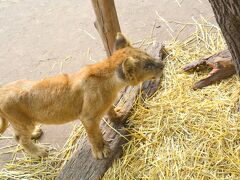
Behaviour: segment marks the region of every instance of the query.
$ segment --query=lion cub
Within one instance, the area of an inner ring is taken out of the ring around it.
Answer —
[[[79,118],[86,130],[91,147],[93,155],[96,159],[107,158],[110,151],[108,144],[104,140],[99,125],[101,119],[106,112],[110,119],[115,119],[120,115],[114,109],[112,105],[117,97],[117,93],[124,87],[128,85],[135,85],[146,80],[160,77],[164,66],[162,63],[157,63],[154,58],[150,56],[142,50],[132,47],[122,34],[118,33],[116,38],[115,47],[115,51],[112,56],[98,63],[91,65],[85,67],[78,72],[71,74],[64,74],[37,81],[21,80],[5,85],[0,88],[0,133],[4,132],[8,126],[8,121],[12,125],[17,139],[26,152],[35,157],[47,156],[47,152],[44,148],[33,143],[31,139],[41,137],[42,131],[36,124],[60,124],[70,122]]]

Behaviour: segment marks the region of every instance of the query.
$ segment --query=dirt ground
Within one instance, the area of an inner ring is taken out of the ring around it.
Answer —
[[[43,0],[39,1],[33,0],[0,0],[0,84],[2,84],[19,79],[40,79],[50,75],[54,75],[63,72],[69,73],[79,70],[83,65],[93,63],[105,57],[106,55],[99,36],[93,25],[95,18],[91,3],[91,1],[67,0]],[[170,33],[176,34],[180,25],[175,25],[171,24],[171,29],[165,25],[165,23],[159,20],[158,14],[168,20],[175,20],[183,22],[192,22],[193,18],[198,19],[201,15],[204,17],[213,17],[213,12],[207,0],[177,0],[116,0],[115,2],[118,14],[122,32],[134,42],[145,39],[149,39],[154,25],[153,37],[158,41],[162,42],[171,39]],[[50,143],[59,149],[63,146],[67,139],[75,123],[79,123],[79,120],[72,123],[57,126],[53,125],[43,126],[44,134],[40,141],[46,143]],[[11,158],[11,154],[3,154],[2,147],[16,144],[13,139],[0,139],[0,167],[1,169],[5,161]],[[12,131],[10,128],[3,136],[12,136]],[[182,32],[182,37],[189,32]],[[181,2],[180,6],[177,2]]]

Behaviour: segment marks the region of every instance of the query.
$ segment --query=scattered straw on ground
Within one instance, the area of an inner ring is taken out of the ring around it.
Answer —
[[[13,153],[12,158],[12,160],[6,164],[0,173],[0,179],[17,179],[15,180],[22,179],[38,179],[42,180],[49,179],[55,179],[59,172],[61,168],[71,156],[76,149],[77,148],[79,139],[85,134],[82,126],[75,126],[68,140],[62,150],[58,151],[54,150],[50,152],[50,154],[47,158],[37,159],[33,159],[28,156],[24,153],[22,153],[23,157],[18,157],[19,153],[23,149],[18,146],[17,147],[14,151],[10,151]]]
[[[187,26],[196,26],[196,32],[181,42],[175,40],[167,44],[169,55],[166,61],[165,75],[162,82],[162,86],[154,97],[142,103],[138,103],[133,114],[130,118],[130,122],[134,128],[129,129],[133,137],[131,141],[124,146],[124,156],[115,162],[112,168],[108,170],[103,179],[211,179],[236,179],[240,178],[240,115],[237,111],[236,107],[240,93],[240,83],[237,77],[233,77],[218,84],[207,87],[201,90],[193,91],[192,88],[193,83],[207,75],[206,72],[201,74],[197,73],[191,74],[187,74],[181,71],[182,66],[194,60],[217,52],[225,48],[224,42],[219,29],[207,22],[203,19],[201,23],[195,22],[187,25],[183,25],[183,29]],[[54,179],[58,173],[60,169],[76,148],[78,140],[84,132],[82,128],[76,126],[65,147],[59,152],[54,152],[47,158],[40,160],[34,160],[27,157],[18,158],[14,155],[10,163],[7,163],[0,173],[1,179],[17,179],[21,178],[30,179]]]

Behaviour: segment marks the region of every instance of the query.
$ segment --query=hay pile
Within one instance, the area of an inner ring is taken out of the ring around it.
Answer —
[[[236,107],[240,93],[240,83],[236,76],[227,80],[223,81],[219,84],[207,87],[202,90],[192,91],[192,84],[206,75],[206,72],[201,73],[187,74],[180,70],[182,66],[198,58],[218,52],[226,47],[220,32],[218,28],[204,21],[200,23],[195,22],[190,24],[196,26],[196,31],[182,42],[174,40],[167,44],[169,55],[166,61],[165,74],[162,82],[162,86],[153,98],[147,100],[143,103],[138,103],[133,114],[129,119],[131,126],[129,130],[133,137],[131,141],[124,146],[124,156],[114,163],[113,167],[108,170],[103,179],[211,179],[236,179],[240,178],[240,113],[237,112]],[[60,152],[54,152],[47,158],[39,160],[33,160],[28,157],[16,158],[15,153],[11,162],[7,164],[0,173],[1,179],[17,179],[21,178],[30,179],[54,179],[58,173],[60,169],[76,148],[79,137],[83,136],[84,132],[82,127],[76,127],[65,146]]]
[[[167,48],[170,54],[166,61],[166,65],[164,77],[161,88],[154,98],[148,100],[144,103],[136,104],[135,112],[129,120],[134,128],[129,130],[134,138],[124,148],[124,156],[113,165],[105,174],[104,179],[210,179],[240,179],[240,114],[236,110],[236,106],[240,93],[240,82],[236,77],[223,81],[220,84],[207,87],[202,90],[193,91],[191,87],[198,80],[207,75],[207,73],[201,73],[187,74],[181,71],[181,67],[190,62],[206,55],[210,55],[225,48],[224,42],[219,29],[209,24],[202,24],[197,23],[195,32],[182,42],[175,41],[168,44]]]

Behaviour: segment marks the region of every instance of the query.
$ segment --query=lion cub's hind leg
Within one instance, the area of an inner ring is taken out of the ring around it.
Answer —
[[[4,118],[0,116],[0,135],[4,133],[8,127],[9,125],[9,124],[7,120],[7,119]]]
[[[42,136],[43,132],[41,128],[39,127],[41,126],[35,126],[35,128],[32,133],[31,138],[32,139],[37,140]],[[17,134],[15,134],[15,138],[18,142],[19,140],[19,135]]]
[[[46,157],[48,154],[47,150],[44,147],[34,144],[31,139],[31,135],[29,136],[24,135],[20,135],[19,138],[19,142],[27,153],[31,156],[35,158],[44,157]]]
[[[18,117],[18,121],[16,121],[21,123],[13,123],[12,124],[13,128],[15,132],[16,138],[17,139],[19,143],[29,155],[36,158],[40,157],[44,157],[48,154],[46,149],[44,147],[37,145],[31,140],[33,136],[36,138],[40,137],[41,133],[41,132],[40,128],[36,127],[35,126],[31,121],[26,121],[25,117],[24,120]]]
[[[31,139],[35,139],[36,140],[40,138],[42,136],[43,132],[41,128],[39,127],[41,126],[35,126],[35,128],[31,136]]]

